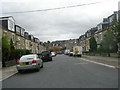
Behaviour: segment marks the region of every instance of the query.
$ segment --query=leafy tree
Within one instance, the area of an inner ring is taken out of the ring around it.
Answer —
[[[16,49],[15,51],[16,53],[15,58],[18,59],[23,55],[26,55],[31,53],[31,50],[21,49]]]
[[[25,50],[26,52],[26,54],[30,54],[31,52],[31,50]]]
[[[47,41],[48,44],[50,44],[50,41]]]
[[[102,46],[99,47],[97,51],[100,53],[107,53],[109,57],[111,52],[112,54],[113,52],[116,53],[119,49],[120,51],[120,22],[114,21],[113,22],[112,26],[109,27],[103,38],[102,42]]]
[[[101,53],[105,52],[104,51],[104,49],[102,45],[101,46],[97,48],[97,52],[101,55]]]
[[[66,50],[66,47],[62,47],[61,49],[62,51]]]
[[[108,54],[109,57],[110,55],[110,53],[118,51],[117,50],[117,45],[115,37],[113,32],[110,28],[109,31],[108,29],[104,36],[102,41],[103,51]]]
[[[50,50],[55,51],[60,51],[62,49],[58,46],[54,46],[50,48],[52,49]]]
[[[97,49],[97,43],[94,37],[92,36],[89,40],[90,45],[89,43],[90,46],[90,50],[88,51],[95,53]]]
[[[8,41],[6,36],[2,36],[2,62],[4,67],[5,65],[5,61],[8,61],[9,60],[10,52],[10,45]]]
[[[113,27],[112,25],[113,35],[114,33],[115,38],[118,48],[119,54],[120,52],[120,21],[118,22],[114,22]]]
[[[15,47],[14,47],[12,39],[11,38],[10,45],[10,60],[11,60],[15,59]]]

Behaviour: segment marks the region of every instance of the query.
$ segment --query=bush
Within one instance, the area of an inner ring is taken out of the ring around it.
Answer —
[[[10,45],[10,58],[8,59],[13,60],[15,59],[15,47],[14,47],[12,39],[11,38]]]
[[[21,49],[16,49],[15,54],[16,52],[15,57],[17,59],[19,59],[22,55],[26,55],[31,53],[31,50]]]
[[[10,45],[8,41],[6,36],[2,36],[2,65],[5,66],[5,62],[9,60],[10,52]]]

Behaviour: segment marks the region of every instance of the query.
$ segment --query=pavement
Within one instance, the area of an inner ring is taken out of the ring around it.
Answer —
[[[98,56],[94,56],[82,55],[82,58],[92,61],[104,64],[116,67],[117,68],[119,68],[120,64],[119,61],[120,58],[114,57],[108,57]]]
[[[16,73],[17,73],[16,65],[8,67],[2,67],[4,68],[0,69],[0,73],[1,77],[0,75],[0,81],[1,81],[8,78],[9,77],[15,74]]]
[[[106,57],[97,56],[93,56],[83,55],[82,58],[83,59],[90,61],[96,62],[101,63],[104,65],[109,65],[115,67],[119,67],[118,62],[118,61],[120,58]],[[4,68],[0,69],[0,81],[4,80],[13,75],[17,73],[18,72],[16,68],[16,65],[8,67],[2,67]],[[97,64],[98,63],[96,63],[96,64]]]

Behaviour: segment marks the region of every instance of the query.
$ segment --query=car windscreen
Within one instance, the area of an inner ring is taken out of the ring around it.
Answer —
[[[51,53],[49,52],[45,51],[47,52],[43,52],[40,54],[45,55],[47,55]]]
[[[35,58],[35,56],[24,56],[19,59],[21,60],[30,60]]]

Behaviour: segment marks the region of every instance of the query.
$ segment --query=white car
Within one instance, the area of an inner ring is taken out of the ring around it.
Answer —
[[[56,54],[55,52],[51,52],[51,56],[53,57],[57,55]]]
[[[39,68],[43,68],[43,61],[39,58],[37,54],[31,54],[29,55],[23,55],[20,59],[20,60],[16,62],[17,65],[16,66],[19,73],[20,71],[20,74],[23,70],[36,69],[38,71],[41,69]]]

